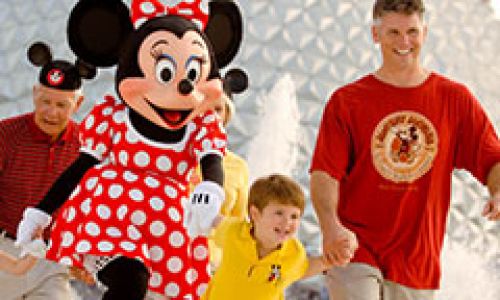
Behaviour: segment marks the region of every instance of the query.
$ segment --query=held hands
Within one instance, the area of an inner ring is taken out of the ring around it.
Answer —
[[[496,221],[500,220],[500,193],[498,193],[490,199],[486,204],[482,212],[482,215],[491,221]]]
[[[50,224],[52,219],[50,215],[41,210],[29,207],[24,210],[23,217],[17,228],[17,237],[15,245],[19,247],[26,247],[36,237]]]
[[[214,182],[208,181],[204,181],[196,186],[184,211],[184,226],[187,230],[187,234],[192,238],[199,236],[208,236],[219,214],[220,209],[224,199],[224,191],[220,185]]]
[[[344,266],[348,264],[351,260],[353,258],[354,254],[358,247],[358,242],[355,234],[341,224],[333,225],[327,230],[323,230],[323,257],[324,261],[327,265],[334,266]]]

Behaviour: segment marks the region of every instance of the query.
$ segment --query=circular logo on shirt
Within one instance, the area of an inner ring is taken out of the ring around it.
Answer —
[[[432,123],[424,116],[418,113],[409,111],[400,111],[389,115],[382,120],[376,127],[372,137],[371,148],[372,156],[374,165],[379,174],[386,179],[397,183],[404,182],[412,182],[426,174],[431,168],[438,149],[438,138],[437,133]]]
[[[47,79],[48,83],[52,86],[58,86],[63,83],[64,78],[64,74],[60,69],[56,68],[51,70],[47,73]]]

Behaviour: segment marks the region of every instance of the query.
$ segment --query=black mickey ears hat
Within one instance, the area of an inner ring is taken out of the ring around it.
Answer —
[[[76,90],[80,88],[82,83],[81,79],[91,79],[95,77],[96,73],[96,68],[80,60],[76,61],[75,65],[63,60],[52,60],[52,54],[49,47],[45,44],[41,42],[33,43],[28,50],[28,58],[33,65],[40,66],[42,67],[39,76],[39,80],[42,85],[52,88],[62,90]]]

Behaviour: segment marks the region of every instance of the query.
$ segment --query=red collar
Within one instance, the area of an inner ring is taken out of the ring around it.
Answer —
[[[63,144],[69,140],[70,140],[72,136],[74,131],[77,130],[76,125],[72,120],[69,121],[66,128],[61,135],[56,141],[52,142],[52,137],[41,130],[35,122],[34,119],[34,113],[31,113],[28,119],[28,126],[29,130],[32,135],[34,140],[38,142],[42,142],[52,144]]]

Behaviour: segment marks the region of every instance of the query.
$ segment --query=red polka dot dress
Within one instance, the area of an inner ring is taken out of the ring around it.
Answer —
[[[188,201],[188,177],[202,157],[208,153],[223,155],[226,143],[224,129],[213,111],[197,117],[187,124],[185,135],[180,142],[172,144],[159,143],[148,139],[140,134],[131,126],[126,105],[109,96],[96,105],[81,125],[80,132],[83,152],[91,154],[102,162],[89,170],[61,209],[52,229],[47,258],[63,264],[83,267],[84,255],[105,256],[121,255],[141,260],[150,269],[149,289],[174,299],[183,299],[190,296],[197,300],[208,284],[208,252],[205,238],[189,239],[183,226],[183,202]]]

